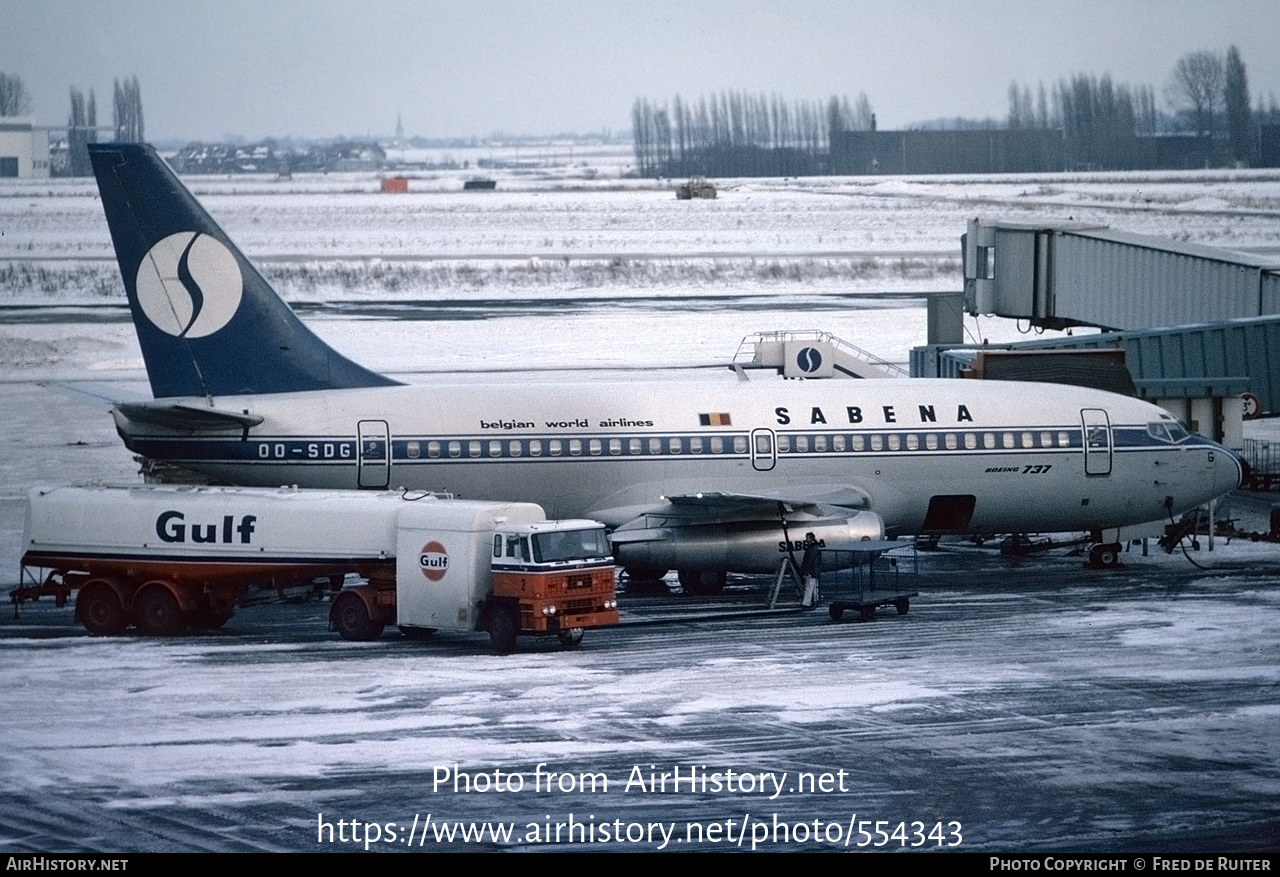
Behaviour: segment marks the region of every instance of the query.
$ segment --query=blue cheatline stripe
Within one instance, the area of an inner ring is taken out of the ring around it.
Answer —
[[[750,433],[736,432],[711,435],[683,432],[672,433],[545,435],[395,437],[391,442],[391,461],[397,465],[494,462],[531,463],[552,461],[625,460],[738,460],[750,458]],[[779,459],[820,459],[1051,454],[1078,452],[1084,447],[1081,428],[1039,426],[1032,428],[869,431],[775,430],[773,449]],[[350,436],[279,437],[259,436],[248,438],[133,438],[132,448],[153,458],[183,462],[348,466],[359,461],[359,440]],[[1144,427],[1113,427],[1111,449],[1117,452],[1194,446],[1217,447],[1207,440],[1196,436],[1174,443],[1154,439]],[[368,466],[386,465],[385,442],[379,442],[378,455],[363,461]],[[723,440],[721,452],[711,451],[713,439]],[[702,451],[691,450],[692,439],[702,439]],[[965,447],[965,436],[973,436],[978,447]],[[927,448],[927,435],[936,437],[937,448]],[[958,447],[946,448],[946,437],[954,436]],[[996,447],[986,447],[986,436],[996,436]],[[1032,447],[1023,445],[1023,435],[1032,435]],[[671,452],[672,439],[679,441],[680,452]],[[1004,447],[1005,436],[1012,436],[1014,447]],[[559,453],[551,453],[551,442],[560,442]],[[577,454],[570,451],[570,442],[580,443]],[[539,453],[532,452],[533,441],[542,444]],[[834,449],[837,438],[844,442],[844,449]],[[916,448],[908,448],[909,437],[916,441]],[[417,456],[411,456],[411,445],[417,445]],[[512,443],[518,443],[519,453],[512,453]],[[1064,446],[1059,438],[1064,432],[1068,440]],[[801,440],[807,445],[803,451],[796,447]],[[1043,444],[1043,435],[1050,435],[1050,443]],[[825,447],[818,451],[819,438]]]

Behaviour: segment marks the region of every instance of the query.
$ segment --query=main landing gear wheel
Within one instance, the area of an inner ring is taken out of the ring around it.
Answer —
[[[492,646],[497,654],[502,655],[510,654],[515,648],[520,628],[518,610],[511,605],[499,604],[493,608],[488,623],[488,630]]]
[[[727,576],[725,571],[698,569],[691,570],[686,569],[678,571],[678,579],[683,589],[686,594],[701,596],[706,595],[716,595],[722,593],[725,585]]]
[[[372,641],[378,639],[383,631],[384,625],[371,618],[364,600],[355,593],[339,593],[333,604],[330,614],[331,625],[343,639],[350,641]]]
[[[1108,568],[1116,568],[1121,564],[1119,559],[1122,546],[1118,543],[1093,545],[1089,550],[1088,565],[1092,568],[1099,569]]]
[[[562,647],[567,650],[575,649],[581,644],[584,634],[584,628],[571,628],[566,630],[560,631],[557,635]]]
[[[92,634],[105,636],[122,634],[127,627],[129,619],[116,592],[106,580],[90,580],[79,592],[76,601],[77,616],[85,628]]]
[[[186,627],[187,619],[174,595],[163,584],[153,583],[145,587],[135,602],[137,626],[143,633],[154,636],[173,636],[182,632]]]

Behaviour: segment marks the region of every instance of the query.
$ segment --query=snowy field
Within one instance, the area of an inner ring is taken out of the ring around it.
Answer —
[[[315,844],[318,818],[410,826],[414,818],[514,822],[517,839],[481,847],[545,849],[527,836],[530,823],[689,823],[778,821],[847,827],[862,820],[961,828],[963,850],[1232,852],[1280,848],[1280,556],[1272,547],[1222,543],[1193,557],[1127,555],[1121,572],[1091,573],[1064,550],[1022,561],[960,546],[925,558],[921,594],[908,615],[833,626],[823,613],[631,627],[591,635],[580,653],[536,647],[504,659],[490,656],[483,637],[440,636],[432,643],[345,644],[324,630],[325,604],[248,606],[220,633],[169,640],[91,638],[48,602],[0,621],[1,851],[328,850]],[[1280,175],[1260,172],[979,178],[722,180],[717,201],[676,202],[668,184],[619,178],[614,170],[569,166],[553,172],[495,172],[496,193],[461,193],[465,172],[412,175],[409,195],[382,195],[373,174],[261,179],[193,178],[189,183],[208,208],[322,336],[353,359],[406,380],[554,380],[566,371],[682,379],[692,367],[723,375],[742,335],[761,330],[822,328],[900,364],[924,337],[924,293],[959,289],[959,237],[971,216],[1071,219],[1213,245],[1270,252],[1280,245]],[[104,406],[44,385],[69,381],[106,396],[147,389],[93,184],[59,181],[0,183],[0,584],[16,580],[23,495],[34,483],[137,480]],[[843,772],[844,791],[642,792],[626,780],[651,767],[782,774]],[[517,793],[433,791],[437,767],[523,773],[529,787]],[[559,772],[607,774],[609,791],[532,791],[537,765]],[[1251,529],[1266,529],[1269,497],[1237,497],[1231,513]],[[641,622],[670,614],[673,600],[623,598],[624,618]],[[1019,327],[990,319],[966,324],[972,338],[1014,340]],[[722,609],[761,599],[763,582],[740,579]],[[761,850],[846,848],[813,838],[760,846]],[[666,848],[724,848],[727,842],[678,843]],[[594,847],[655,849],[650,841]]]

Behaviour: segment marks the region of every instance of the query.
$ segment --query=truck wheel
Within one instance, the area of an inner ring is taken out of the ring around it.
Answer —
[[[137,626],[145,634],[155,636],[173,636],[182,632],[186,626],[186,618],[173,594],[165,586],[156,583],[145,587],[135,601]]]
[[[678,579],[685,593],[693,595],[716,595],[722,593],[726,582],[726,573],[722,571],[702,569],[696,570],[678,570]]]
[[[844,610],[844,605],[837,603],[833,603],[829,605],[828,613],[832,621],[839,622],[843,616]]]
[[[518,613],[514,606],[500,604],[493,607],[488,623],[488,630],[493,648],[500,655],[510,654],[515,648],[518,635],[520,630]]]
[[[128,625],[128,619],[120,600],[114,589],[105,580],[93,580],[78,592],[76,603],[76,609],[78,618],[86,629],[92,634],[105,636],[118,635],[124,632]]]
[[[344,640],[356,642],[371,641],[378,639],[382,634],[384,625],[372,619],[364,602],[359,596],[353,593],[340,593],[334,602],[330,614],[331,627],[336,630]]]
[[[865,605],[860,608],[860,616],[863,621],[871,621],[874,619],[876,612],[876,607],[873,605]]]
[[[898,614],[901,615],[906,615],[909,610],[909,598],[905,597],[900,597],[894,604]]]
[[[558,638],[563,648],[567,650],[576,649],[582,642],[584,635],[584,628],[571,628],[558,632]]]

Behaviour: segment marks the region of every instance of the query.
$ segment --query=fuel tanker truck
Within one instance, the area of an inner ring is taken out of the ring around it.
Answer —
[[[35,487],[27,498],[20,586],[9,594],[15,604],[51,594],[60,607],[75,593],[75,616],[92,634],[115,635],[133,626],[146,635],[171,636],[190,628],[218,629],[232,617],[239,597],[253,585],[279,588],[324,578],[344,584],[331,605],[330,628],[349,640],[376,640],[390,623],[412,637],[439,630],[487,631],[497,652],[511,652],[520,634],[556,635],[566,647],[578,644],[586,628],[615,624],[618,618],[613,565],[603,524],[586,520],[547,521],[542,508],[532,503],[457,500],[424,493],[174,486]]]

